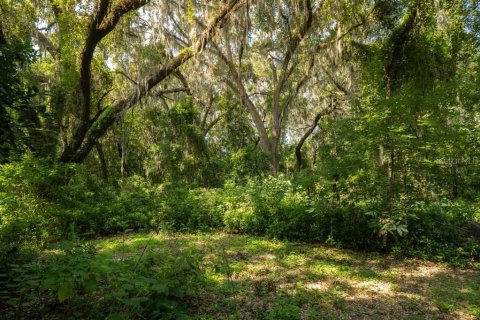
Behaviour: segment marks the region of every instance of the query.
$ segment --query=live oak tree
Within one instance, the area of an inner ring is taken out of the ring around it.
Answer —
[[[52,87],[62,90],[57,96],[57,108],[61,108],[63,103],[69,104],[70,111],[76,116],[65,122],[66,117],[59,121],[63,134],[63,146],[58,159],[63,162],[82,162],[110,128],[125,112],[144,98],[155,87],[171,75],[184,63],[202,51],[205,46],[214,36],[218,28],[226,24],[232,14],[244,5],[244,1],[234,0],[225,3],[221,3],[204,13],[210,15],[205,23],[205,28],[197,34],[192,35],[192,45],[178,52],[174,52],[161,63],[149,67],[150,73],[144,76],[128,94],[116,95],[117,99],[105,106],[105,98],[108,94],[115,96],[115,94],[97,86],[99,74],[93,68],[100,50],[107,51],[108,47],[102,46],[102,42],[118,28],[122,20],[149,4],[150,0],[97,0],[99,1],[80,3],[78,7],[72,1],[37,3],[39,13],[35,34],[38,44],[49,52],[58,69],[57,73],[60,77],[60,84],[53,82]],[[48,9],[42,10],[42,6]]]
[[[370,9],[364,6],[362,11],[346,3],[325,1],[320,2],[312,1],[291,2],[287,1],[267,1],[256,6],[247,6],[242,9],[247,12],[242,17],[247,17],[226,29],[222,34],[224,40],[212,44],[211,53],[218,57],[219,63],[224,65],[226,70],[217,71],[217,75],[236,95],[238,99],[250,115],[259,137],[259,145],[263,152],[269,156],[272,175],[277,175],[279,171],[281,145],[287,120],[295,104],[295,99],[304,93],[304,89],[316,67],[316,63],[322,56],[331,55],[333,51],[341,50],[346,37],[363,24]],[[345,14],[341,18],[333,17],[337,11]],[[228,75],[221,76],[225,71]]]
[[[127,97],[106,108],[99,110],[91,119],[90,69],[93,52],[98,44],[115,26],[122,15],[145,4],[147,1],[135,1],[116,4],[108,11],[108,1],[101,1],[97,6],[93,15],[80,65],[80,82],[82,90],[82,115],[80,123],[73,134],[72,141],[68,143],[60,158],[63,161],[82,161],[88,154],[96,142],[117,119],[121,114],[134,105],[155,86],[170,75],[186,61],[192,58],[194,54],[200,52],[214,34],[217,27],[225,22],[231,12],[239,6],[240,1],[231,1],[223,6],[219,12],[209,22],[192,47],[186,49],[172,57],[162,66],[155,68],[153,74],[139,85],[138,89]]]

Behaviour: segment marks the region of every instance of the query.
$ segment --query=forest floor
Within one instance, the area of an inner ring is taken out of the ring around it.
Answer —
[[[343,250],[324,246],[286,242],[256,237],[214,233],[210,234],[161,234],[152,236],[141,234],[95,240],[99,253],[99,258],[114,261],[126,256],[141,255],[144,249],[168,251],[176,255],[195,250],[199,253],[204,281],[197,287],[195,297],[185,301],[191,314],[200,319],[401,319],[480,319],[480,274],[479,270],[455,269],[446,264],[429,262],[412,259],[397,259],[392,256]]]

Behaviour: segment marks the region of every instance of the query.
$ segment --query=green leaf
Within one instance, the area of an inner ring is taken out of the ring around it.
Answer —
[[[73,296],[73,287],[71,283],[69,282],[63,282],[58,288],[58,298],[59,302],[62,302],[69,298]]]
[[[87,293],[91,293],[92,292],[96,289],[97,285],[97,284],[96,280],[92,278],[92,279],[85,280],[83,284],[84,289]]]
[[[127,283],[123,285],[122,284],[122,288],[125,290],[133,290],[134,288],[134,286],[128,283]]]
[[[154,291],[159,294],[164,294],[168,293],[168,289],[165,285],[161,284],[156,284],[151,287],[152,292],[153,291]]]
[[[131,298],[123,300],[125,305],[138,308],[141,307],[141,303],[150,300],[146,297],[134,297],[132,298]]]

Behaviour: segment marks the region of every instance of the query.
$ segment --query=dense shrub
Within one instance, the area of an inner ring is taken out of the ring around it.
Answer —
[[[328,243],[348,248],[379,251],[418,256],[431,259],[455,261],[461,263],[479,259],[479,241],[468,236],[465,227],[478,220],[477,211],[474,205],[456,201],[421,201],[409,199],[387,203],[374,198],[365,200],[360,196],[341,200],[329,193],[331,186],[321,184],[303,176],[288,180],[285,176],[252,179],[241,185],[230,182],[221,189],[191,188],[185,185],[165,184],[153,187],[142,178],[135,176],[122,180],[117,191],[88,173],[82,166],[66,165],[50,165],[27,156],[23,161],[2,166],[0,172],[0,252],[5,260],[7,254],[18,253],[32,244],[39,245],[77,235],[81,237],[99,236],[132,230],[155,229],[198,231],[223,230],[228,232],[251,234],[298,241]]]
[[[219,229],[222,227],[222,216],[224,207],[221,190],[217,189],[190,189],[184,186],[172,185],[162,185],[157,192],[159,206],[154,220],[156,225],[164,229],[173,230],[196,230],[205,231]]]
[[[301,186],[296,185],[284,177],[253,180],[244,186],[226,187],[225,192],[225,202],[227,208],[223,216],[226,230],[230,232],[266,235],[275,238],[311,242],[334,242],[345,247],[367,249],[377,248],[381,245],[382,241],[374,227],[374,218],[360,209],[353,207],[339,207],[324,199],[318,199],[314,193],[308,192]]]
[[[100,236],[130,229],[136,230],[149,227],[155,210],[155,203],[153,195],[140,179],[134,177],[123,182],[120,187],[120,193],[86,171],[84,167],[73,165],[52,165],[40,160],[27,156],[21,161],[0,166],[0,256],[5,258],[5,254],[14,253],[26,246],[41,245],[47,242],[69,238],[74,234],[83,237]]]
[[[471,223],[478,221],[477,211],[474,205],[457,201],[443,200],[429,203],[419,202],[401,209],[405,212],[409,212],[407,223],[408,223],[408,234],[398,242],[403,251],[409,255],[422,257],[437,260],[445,260],[454,262],[458,264],[464,264],[469,260],[476,260],[480,259],[480,242],[476,239],[470,236],[466,231],[466,227]]]
[[[227,186],[223,192],[225,207],[223,215],[224,229],[229,232],[265,235],[276,238],[310,242],[323,242],[347,248],[397,253],[431,259],[463,262],[479,259],[479,242],[466,234],[464,226],[478,220],[475,207],[458,201],[436,201],[426,202],[409,200],[387,203],[376,200],[338,203],[331,198],[322,196],[315,192],[309,192],[284,177],[253,180],[243,186]]]
[[[182,300],[192,294],[195,285],[201,283],[202,277],[199,266],[200,256],[195,250],[171,253],[148,250],[142,256],[136,255],[113,259],[108,256],[97,254],[94,244],[78,241],[70,241],[61,243],[42,257],[23,263],[13,265],[0,279],[0,285],[7,290],[0,291],[0,318],[11,319],[63,319],[67,318],[84,319],[175,319],[180,318],[187,312],[182,305]]]
[[[244,233],[259,234],[261,229],[263,228],[264,223],[258,219],[258,217],[255,213],[254,207],[245,203],[241,203],[227,209],[224,214],[223,219],[225,226],[225,231],[233,233]]]

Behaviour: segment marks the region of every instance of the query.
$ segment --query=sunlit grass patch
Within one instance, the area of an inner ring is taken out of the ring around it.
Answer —
[[[413,260],[396,260],[389,257],[376,254],[371,255],[333,248],[298,244],[243,236],[214,236],[210,240],[219,243],[211,244],[209,253],[205,258],[229,264],[229,268],[217,268],[214,272],[222,273],[223,277],[218,277],[217,285],[206,289],[221,301],[228,302],[230,312],[240,314],[242,319],[268,319],[272,318],[307,319],[355,319],[357,312],[365,318],[392,319],[435,319],[441,317],[447,319],[468,319],[463,315],[473,315],[476,311],[473,300],[480,291],[475,285],[466,285],[460,278],[455,278],[452,283],[444,283],[448,288],[463,287],[463,297],[457,293],[453,296],[459,299],[465,298],[465,304],[451,303],[446,292],[435,292],[444,296],[447,305],[436,304],[431,291],[441,279],[441,274],[450,271],[445,265],[431,265]],[[204,311],[216,314],[213,318],[229,318],[206,306]],[[203,241],[209,242],[209,235],[203,235]],[[478,275],[472,277],[479,281]],[[442,312],[437,305],[443,306]],[[419,286],[425,282],[425,287]]]
[[[474,270],[454,270],[445,265],[415,260],[396,260],[389,256],[357,252],[329,247],[317,246],[239,235],[220,233],[173,234],[169,233],[128,234],[92,241],[99,252],[95,258],[100,263],[113,268],[117,265],[131,268],[148,253],[155,253],[161,271],[163,259],[173,262],[175,257],[187,259],[194,256],[199,257],[199,264],[203,277],[191,286],[190,298],[183,301],[194,319],[402,319],[475,319],[479,312],[480,290],[480,276]]]

